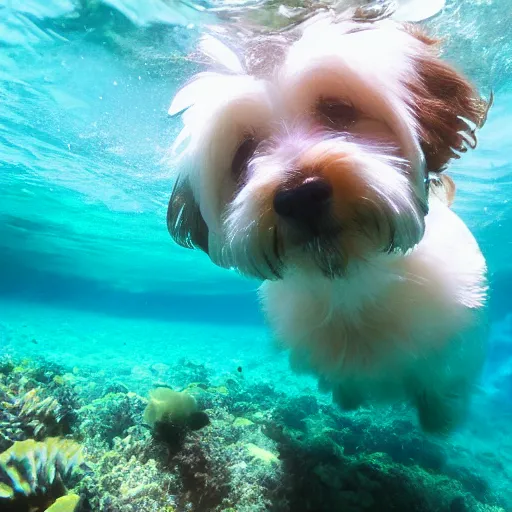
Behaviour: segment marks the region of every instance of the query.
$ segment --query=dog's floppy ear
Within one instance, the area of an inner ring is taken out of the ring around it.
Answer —
[[[176,243],[182,246],[190,249],[199,248],[208,254],[208,228],[202,216],[198,205],[195,199],[188,178],[178,177],[175,184],[169,201],[167,213],[167,227],[170,234]]]
[[[477,143],[476,132],[486,121],[488,110],[492,103],[492,94],[489,102],[484,101],[466,78],[449,65],[441,60],[438,55],[439,41],[427,35],[417,27],[405,24],[404,29],[426,46],[426,51],[416,56],[415,62],[417,78],[407,85],[411,92],[411,107],[416,117],[420,130],[421,144],[426,160],[428,172],[441,172],[452,158],[456,159],[469,148],[474,149]]]

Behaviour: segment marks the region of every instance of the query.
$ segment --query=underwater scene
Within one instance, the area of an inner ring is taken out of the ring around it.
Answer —
[[[407,21],[415,21],[443,42],[443,57],[470,78],[485,99],[494,98],[475,148],[450,163],[449,173],[458,186],[453,208],[475,236],[487,262],[489,282],[489,349],[465,422],[447,436],[431,435],[420,428],[415,410],[402,400],[390,405],[369,404],[346,411],[319,387],[316,377],[295,371],[265,317],[257,294],[261,281],[215,265],[203,251],[186,249],[173,241],[166,226],[167,208],[180,164],[169,151],[182,129],[182,118],[168,114],[174,94],[197,72],[206,69],[202,60],[191,57],[202,34],[222,31],[223,23],[246,20],[274,27],[314,2],[290,2],[287,8],[273,0],[199,0],[195,3],[176,0],[0,0],[0,512],[359,512],[512,512],[512,89],[512,0],[392,1]],[[384,3],[345,1],[346,6]]]

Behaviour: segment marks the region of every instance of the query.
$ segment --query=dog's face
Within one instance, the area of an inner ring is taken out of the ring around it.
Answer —
[[[184,128],[176,144],[186,143],[182,173],[177,179],[168,210],[168,230],[179,244],[203,249],[216,264],[262,279],[280,279],[291,269],[320,273],[330,278],[342,276],[351,263],[369,260],[384,253],[409,251],[422,239],[428,206],[427,174],[442,170],[449,160],[476,143],[474,129],[483,123],[486,107],[466,80],[437,58],[433,41],[415,29],[386,20],[367,24],[349,18],[335,21],[328,16],[313,20],[294,32],[257,38],[245,45],[243,57],[209,36],[203,40],[203,52],[225,69],[199,74],[177,94],[169,112],[183,114]]]

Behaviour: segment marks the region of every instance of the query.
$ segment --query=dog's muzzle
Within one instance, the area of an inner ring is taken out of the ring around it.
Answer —
[[[301,231],[306,235],[311,235],[316,236],[320,235],[327,218],[329,219],[332,202],[333,193],[332,186],[325,180],[319,177],[309,177],[302,182],[296,185],[278,190],[275,195],[273,201],[273,207],[275,212],[283,222],[290,226],[292,229]]]
[[[285,247],[298,249],[327,277],[332,278],[342,276],[346,262],[340,250],[338,237],[340,233],[339,223],[335,221],[333,214],[333,203],[334,197],[332,185],[322,177],[314,176],[305,179],[297,183],[285,185],[276,192],[273,201],[273,209],[278,218],[279,232],[286,240]],[[285,256],[286,250],[279,256]]]

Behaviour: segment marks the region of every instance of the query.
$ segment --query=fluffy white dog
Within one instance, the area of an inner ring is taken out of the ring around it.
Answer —
[[[471,232],[450,207],[455,191],[454,182],[442,172],[450,160],[476,145],[475,130],[485,122],[488,107],[467,80],[438,57],[437,42],[417,27],[387,19],[362,19],[353,10],[340,15],[326,10],[287,30],[262,34],[230,45],[208,35],[202,39],[201,50],[212,61],[213,69],[198,74],[176,94],[169,113],[182,115],[184,127],[176,143],[183,159],[169,205],[168,228],[175,241],[185,247],[203,249],[215,264],[264,280],[260,290],[263,306],[278,339],[289,349],[293,368],[317,375],[321,389],[332,392],[334,400],[348,411],[364,404],[407,400],[416,407],[423,431],[448,434],[463,420],[485,356],[486,332],[485,309],[487,289],[485,260]]]

